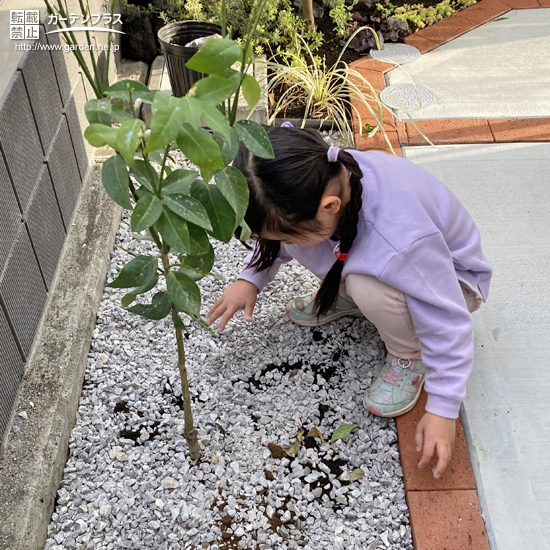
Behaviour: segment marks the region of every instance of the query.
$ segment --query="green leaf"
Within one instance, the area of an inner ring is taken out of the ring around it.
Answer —
[[[134,235],[134,239],[140,241],[142,241],[155,242],[151,235],[150,231],[146,231],[144,235]]]
[[[150,179],[146,161],[134,159],[134,165],[130,171],[130,175],[134,177],[139,184],[144,186],[146,189],[152,193],[156,193]],[[150,166],[150,172],[154,180],[155,187],[158,189],[159,183],[159,179],[158,174],[154,168]]]
[[[186,253],[190,253],[191,248],[188,229],[187,222],[178,216],[165,206],[163,206],[163,212],[157,222],[156,225],[163,238],[170,247],[172,248],[174,252]]]
[[[172,194],[164,197],[163,202],[167,207],[182,218],[207,230],[212,231],[212,226],[207,213],[203,205],[196,198],[183,194]]]
[[[132,303],[139,294],[143,294],[153,289],[157,285],[159,276],[156,270],[154,276],[145,284],[141,286],[135,288],[130,292],[121,298],[121,303],[123,307],[126,307]]]
[[[139,82],[131,80],[123,80],[116,83],[104,90],[105,94],[109,97],[118,98],[130,101],[130,96],[129,87],[132,91],[132,99],[134,102],[137,98],[141,98],[144,103],[152,103],[152,95],[150,91],[146,86]]]
[[[236,215],[228,201],[224,197],[219,188],[214,185],[208,184],[201,180],[196,179],[191,188],[191,195],[200,201],[206,209],[213,228],[211,234],[217,239],[227,243],[231,238],[234,229],[236,225]]]
[[[367,139],[372,138],[376,134],[379,129],[380,128],[376,125],[370,125],[369,123],[365,123],[367,124],[364,124],[363,128],[367,133],[366,137]]]
[[[330,442],[334,442],[339,439],[344,439],[358,426],[353,424],[342,424],[334,431]]]
[[[250,228],[244,219],[240,222],[240,226],[242,229],[239,239],[241,242],[245,242],[250,239],[252,234]]]
[[[258,103],[260,99],[261,95],[261,91],[260,86],[256,79],[252,75],[246,74],[243,80],[242,85],[242,92],[246,100],[250,110],[254,110]]]
[[[130,223],[132,231],[139,232],[149,228],[154,225],[162,213],[162,204],[159,198],[152,194],[148,193],[137,201],[134,210],[132,214]]]
[[[102,124],[94,123],[85,128],[84,136],[93,147],[101,147],[107,144],[114,149],[117,150],[117,129],[110,126],[106,126]]]
[[[194,255],[180,256],[180,262],[183,266],[200,271],[206,274],[210,272],[214,264],[215,257],[213,247],[210,245],[206,254],[198,255]]]
[[[245,53],[245,63],[247,63],[247,64],[253,61],[254,58],[253,43],[250,43]]]
[[[138,135],[144,133],[146,129],[145,124],[139,119],[132,119],[122,123],[117,132],[117,149],[128,165],[132,166],[135,152],[142,138]]]
[[[179,193],[187,195],[191,187],[192,182],[199,176],[198,172],[184,169],[176,169],[164,179],[162,183],[161,195],[165,196],[171,194],[175,194]]]
[[[223,39],[211,39],[205,42],[198,52],[187,62],[186,67],[199,72],[210,74],[210,73],[219,74],[221,73],[242,57],[242,46],[233,40]]]
[[[238,136],[234,129],[231,129],[230,132],[231,138],[230,142],[226,141],[221,134],[214,131],[213,138],[218,145],[220,149],[223,162],[225,166],[229,165],[233,161],[236,156],[239,149],[240,143]]]
[[[211,169],[203,167],[201,169],[201,178],[206,182],[210,182],[213,178],[215,171]]]
[[[233,81],[235,86],[235,90],[240,84],[241,80],[241,72],[236,70],[232,68],[229,68],[225,70],[221,74],[220,76],[222,76]]]
[[[153,114],[151,122],[151,134],[144,152],[154,151],[167,146],[177,137],[184,121],[184,111],[178,106],[163,106],[158,108],[155,114]]]
[[[137,304],[127,310],[131,312],[152,320],[160,320],[167,316],[171,312],[172,303],[169,296],[163,292],[158,292],[153,296],[151,304]]]
[[[190,277],[193,281],[197,281],[200,280],[206,276],[203,272],[189,268],[185,267],[179,268],[179,272],[183,273]]]
[[[187,123],[184,123],[181,129],[180,136],[177,140],[178,145],[186,157],[201,169],[205,168],[213,171],[217,171],[224,168],[220,150],[217,144],[209,134],[205,130],[201,129],[196,130]]]
[[[156,91],[154,95],[153,101],[151,107],[151,112],[153,116],[156,114],[159,108],[173,107],[178,106],[179,108],[179,98],[174,97],[164,93],[160,91]]]
[[[218,110],[218,108],[212,105],[204,104],[202,107],[202,113],[201,118],[205,125],[212,130],[221,134],[226,142],[231,142],[231,136],[229,123],[225,116]]]
[[[123,267],[117,278],[105,286],[115,288],[125,288],[138,287],[146,284],[157,275],[158,259],[156,256],[136,256]]]
[[[214,106],[218,105],[231,96],[236,90],[235,83],[231,80],[217,75],[213,75],[200,80],[193,86],[189,92],[190,96],[204,103]]]
[[[189,222],[188,227],[190,239],[190,255],[200,255],[208,253],[211,246],[208,236],[205,231],[205,230]]]
[[[121,304],[123,308],[126,308],[136,299],[137,295],[132,293],[126,293],[121,299]]]
[[[273,150],[267,134],[262,126],[251,120],[240,120],[235,125],[235,129],[242,143],[255,155],[261,158],[269,159],[274,158]]]
[[[155,271],[155,272],[154,276],[150,279],[149,279],[147,283],[141,286],[134,288],[131,292],[132,294],[136,294],[137,295],[145,293],[151,290],[155,287],[158,282],[159,276],[158,271]]]
[[[129,120],[133,120],[136,118],[131,114],[129,113],[124,110],[117,110],[113,109],[112,114],[113,118],[118,121],[116,122],[122,123]]]
[[[111,157],[104,162],[102,168],[102,181],[106,191],[115,202],[124,208],[131,210],[132,206],[129,196],[129,177],[125,161],[120,154]]]
[[[160,165],[162,165],[163,160],[164,156],[164,147],[162,151],[163,152],[157,151],[153,151],[148,153],[148,157],[150,161],[151,162],[155,162]]]
[[[172,301],[178,310],[194,316],[199,316],[200,312],[201,298],[199,289],[195,282],[187,275],[179,271],[169,271],[166,277],[167,291]]]
[[[121,98],[111,104],[112,112],[112,117],[116,120],[121,123],[135,118],[131,113],[127,112],[124,108],[124,102]]]
[[[92,99],[86,102],[84,107],[85,115],[89,123],[92,124],[96,123],[111,126],[111,114],[112,110],[110,101],[105,98],[101,99]]]
[[[173,318],[174,327],[177,329],[186,330],[187,328],[185,324],[184,324],[179,315],[176,315],[174,319]]]
[[[236,224],[239,225],[243,219],[248,206],[249,194],[249,190],[247,182],[242,173],[237,169],[233,167],[227,167],[226,169],[216,174],[215,179],[217,186],[220,190],[235,212],[236,216]]]
[[[201,102],[200,102],[192,97],[186,97],[188,96],[180,98],[180,105],[184,113],[185,120],[196,130],[198,130],[200,122],[202,106]]]

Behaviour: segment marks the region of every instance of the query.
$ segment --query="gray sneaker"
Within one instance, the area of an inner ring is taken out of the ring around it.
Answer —
[[[309,293],[292,298],[291,302],[285,307],[287,315],[291,321],[301,326],[314,327],[320,326],[344,316],[363,316],[356,304],[338,296],[332,308],[325,314],[318,317],[314,314],[314,301],[316,293]]]

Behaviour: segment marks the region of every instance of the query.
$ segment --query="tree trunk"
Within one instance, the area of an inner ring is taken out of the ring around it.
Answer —
[[[313,12],[313,0],[302,0],[302,17],[307,23],[308,29],[312,32],[315,28],[315,22]]]
[[[200,457],[200,451],[198,443],[198,433],[194,426],[191,404],[191,400],[185,360],[185,351],[182,330],[176,328],[176,334],[178,358],[178,367],[181,379],[182,393],[182,397],[184,409],[184,436],[188,445],[190,455],[192,460],[198,460]],[[161,257],[166,274],[169,269],[169,259],[167,253],[161,250]],[[178,313],[174,305],[172,305],[172,319],[175,324]]]
[[[178,367],[180,374],[182,389],[182,394],[184,409],[184,436],[187,442],[189,448],[191,459],[196,460],[200,458],[200,451],[198,443],[198,434],[194,426],[189,388],[189,384],[187,376],[187,371],[185,361],[185,354],[182,331],[181,329],[176,328],[176,334],[178,354]],[[177,316],[177,312],[174,306],[172,306],[172,317]]]

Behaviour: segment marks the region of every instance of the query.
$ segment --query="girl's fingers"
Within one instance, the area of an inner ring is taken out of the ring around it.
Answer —
[[[246,303],[244,309],[244,317],[246,321],[252,321],[253,310],[255,304],[253,303]]]
[[[215,309],[216,309],[221,305],[223,301],[223,297],[222,297],[216,301],[213,305],[208,312],[206,316],[208,318],[213,314]]]
[[[218,333],[219,332],[223,331],[227,323],[232,317],[240,308],[232,307],[228,307],[223,314],[217,329]]]
[[[448,445],[441,443],[437,445],[438,462],[433,471],[435,479],[439,479],[444,472],[451,459],[451,450]]]
[[[424,437],[423,432],[423,428],[420,426],[418,426],[415,433],[415,448],[418,453],[422,450]]]
[[[419,468],[423,468],[428,465],[432,458],[435,447],[435,442],[431,441],[424,441],[423,448],[423,454],[418,466]]]
[[[207,315],[207,324],[210,325],[216,321],[226,310],[227,306],[223,304],[218,305],[220,306],[213,306]]]

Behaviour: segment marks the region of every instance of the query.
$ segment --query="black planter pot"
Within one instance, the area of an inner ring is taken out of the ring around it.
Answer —
[[[323,121],[318,119],[306,119],[304,127],[307,128],[312,128],[316,129],[320,131],[325,131],[338,130],[337,124],[335,122],[328,120]],[[293,123],[291,124],[299,129],[302,125],[303,119],[279,118],[275,118],[273,122],[273,126],[280,127],[282,123],[287,122]],[[348,120],[348,122],[351,126],[351,121]]]
[[[221,27],[215,24],[195,21],[180,21],[163,26],[157,34],[167,67],[172,93],[176,97],[183,97],[196,82],[206,75],[187,68],[185,64],[200,48],[185,47],[186,44],[195,39],[214,34],[221,34]]]

